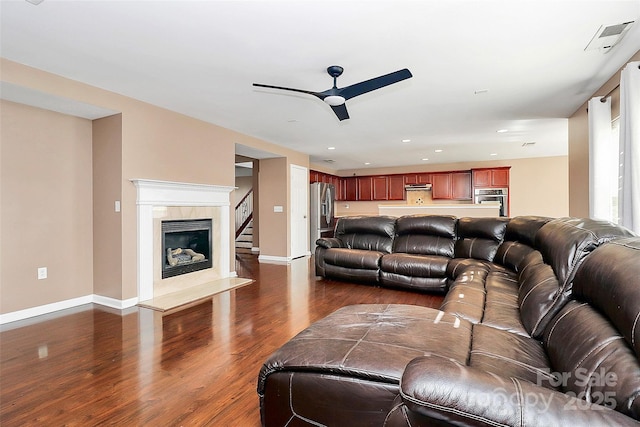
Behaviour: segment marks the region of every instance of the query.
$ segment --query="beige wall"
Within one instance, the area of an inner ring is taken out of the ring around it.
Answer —
[[[92,126],[91,121],[0,100],[1,120],[0,142],[1,160],[1,228],[2,266],[0,274],[0,312],[5,313],[93,294],[92,151]],[[48,267],[48,279],[37,280],[38,267]]]
[[[288,166],[286,158],[260,159],[259,178],[259,210],[260,232],[260,256],[286,258],[288,254],[289,228],[287,224],[288,214],[288,195],[287,186],[281,183],[288,181]],[[274,212],[274,206],[283,206],[283,212]]]
[[[234,163],[236,143],[275,153],[285,158],[279,184],[288,196],[287,171],[288,163],[308,164],[308,156],[267,142],[110,92],[51,74],[0,58],[3,81],[34,90],[105,108],[121,113],[121,148],[119,185],[121,189],[120,233],[101,233],[102,245],[121,248],[121,278],[118,284],[112,282],[118,271],[105,274],[106,264],[96,272],[98,281],[96,291],[113,298],[124,300],[137,296],[137,243],[136,190],[130,179],[151,179],[232,186],[235,182]],[[269,229],[278,240],[270,245],[278,247],[284,235],[288,235],[288,225],[286,221],[269,224]],[[3,284],[6,294],[23,294],[21,281],[12,280]],[[67,294],[76,292],[65,289],[63,282],[50,298],[59,302],[67,298]],[[106,196],[98,202],[97,209],[106,215],[115,202]],[[12,180],[20,178],[21,174],[14,168],[1,173]],[[230,269],[235,270],[233,237],[230,241]],[[90,288],[84,295],[94,293],[91,272],[89,280],[81,279]],[[28,302],[20,306],[12,306],[11,310],[33,307],[41,304]],[[92,229],[85,236],[85,243],[92,247]],[[85,120],[89,128],[88,146],[91,153],[91,122]],[[230,234],[234,231],[233,215],[230,215]],[[89,184],[91,181],[91,158],[89,158]],[[108,167],[108,161],[103,164],[98,160],[99,167]],[[7,255],[3,250],[3,265]],[[6,223],[4,211],[1,222]],[[7,162],[3,151],[3,165]],[[109,222],[104,218],[100,218],[100,222]],[[109,185],[119,186],[110,180]],[[43,127],[46,133],[53,131]],[[111,132],[102,128],[99,132]]]
[[[587,101],[569,118],[569,215],[579,217],[589,217],[589,149]],[[602,96],[614,89],[620,82],[621,69],[597,91],[590,97]],[[612,94],[612,118],[619,116],[619,90],[615,90]],[[640,51],[638,51],[628,62],[640,60]]]
[[[562,156],[550,157],[480,162],[469,162],[434,165],[430,167],[425,165],[403,167],[348,170],[339,171],[341,176],[384,174],[415,172],[430,172],[454,170],[467,170],[475,168],[510,166],[510,186],[511,216],[536,215],[555,217],[568,216],[568,156]],[[378,204],[396,205],[405,203],[401,201],[394,202],[338,202],[335,210],[338,215],[377,214]],[[432,201],[436,203],[456,203],[451,201]]]
[[[235,178],[235,183],[236,189],[233,193],[233,199],[232,204],[234,208],[253,187],[253,176],[239,176]]]
[[[93,245],[94,250],[93,292],[98,295],[119,299],[121,294],[122,272],[122,227],[121,214],[115,211],[115,201],[121,201],[122,193],[122,114],[117,114],[112,116],[96,120],[92,123],[93,165]]]

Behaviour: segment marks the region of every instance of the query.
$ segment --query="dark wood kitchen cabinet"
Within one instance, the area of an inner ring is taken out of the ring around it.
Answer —
[[[371,178],[372,184],[372,199],[378,201],[388,200],[388,176],[376,176]]]
[[[432,174],[432,199],[438,199],[463,200],[472,200],[471,171],[460,171],[462,172],[438,173]]]
[[[357,196],[356,200],[363,201],[368,201],[372,200],[372,191],[373,187],[372,182],[372,176],[367,176],[363,177],[356,177],[357,183]]]
[[[432,199],[451,199],[451,173],[433,173],[432,176]]]
[[[472,170],[473,178],[473,187],[478,188],[505,188],[509,187],[509,173],[510,167],[503,167],[499,168],[475,169]]]
[[[408,185],[415,184],[432,184],[432,173],[412,173],[410,174],[404,174],[404,183]]]
[[[456,200],[471,200],[472,198],[471,171],[467,172],[455,172],[451,174],[452,184],[452,195],[451,199]]]
[[[355,177],[343,178],[345,183],[344,186],[345,191],[344,196],[344,200],[349,201],[357,201],[357,181]]]
[[[405,191],[404,187],[405,181],[403,175],[392,175],[388,177],[388,200],[405,200]]]

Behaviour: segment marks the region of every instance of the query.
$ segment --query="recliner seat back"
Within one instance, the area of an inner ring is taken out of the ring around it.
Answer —
[[[391,253],[393,246],[393,241],[395,234],[396,222],[396,218],[387,216],[374,216],[372,217],[347,217],[339,218],[335,230],[335,237],[341,240],[347,249],[354,249],[371,250],[386,253]]]
[[[565,392],[574,394],[590,402],[600,403],[640,420],[640,364],[638,358],[640,354],[640,289],[637,285],[640,274],[640,237],[613,241],[594,250],[584,261],[575,274],[573,282],[573,295],[575,299],[564,306],[546,328],[543,341],[553,368],[557,373],[559,384]]]
[[[474,218],[467,217],[458,219],[458,239],[455,244],[454,254],[455,258],[471,258],[480,260],[493,261],[500,244],[503,240],[507,224],[509,223],[509,218]]]
[[[452,258],[454,254],[454,248],[456,237],[456,230],[457,218],[453,216],[421,215],[412,215],[398,218],[396,224],[396,236],[394,240],[393,249],[393,253],[402,253],[426,255],[437,255]]]

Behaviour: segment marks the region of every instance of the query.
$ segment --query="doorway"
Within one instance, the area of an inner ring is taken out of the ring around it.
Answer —
[[[290,219],[290,258],[292,259],[310,255],[309,248],[309,198],[308,194],[309,190],[309,183],[308,168],[292,164],[290,167],[290,186],[291,190]]]

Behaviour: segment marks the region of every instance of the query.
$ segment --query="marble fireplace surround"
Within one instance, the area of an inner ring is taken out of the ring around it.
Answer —
[[[204,282],[231,277],[230,266],[230,194],[235,187],[140,179],[132,180],[137,189],[137,271],[138,301],[145,301],[190,286],[198,285]],[[161,279],[161,220],[198,219],[201,218],[211,218],[213,223],[212,237],[213,247],[213,267],[211,268],[165,279]]]

